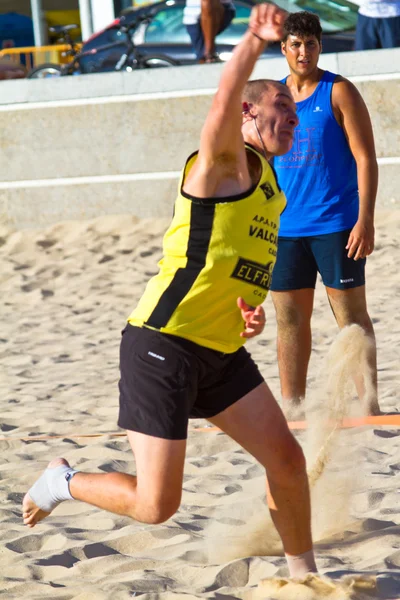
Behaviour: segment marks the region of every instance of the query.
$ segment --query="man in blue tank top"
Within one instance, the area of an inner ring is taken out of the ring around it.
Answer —
[[[311,319],[317,273],[321,275],[332,311],[340,328],[354,323],[360,325],[372,341],[368,358],[372,381],[365,385],[362,377],[355,376],[357,391],[367,414],[380,414],[377,396],[376,351],[373,327],[367,311],[365,288],[365,259],[374,249],[374,210],[378,178],[378,171],[371,122],[367,108],[355,86],[344,78],[319,68],[318,63],[321,48],[321,27],[317,15],[303,11],[291,14],[285,21],[282,51],[287,60],[290,73],[283,81],[289,88],[296,102],[299,120],[292,149],[286,155],[274,158],[274,164],[279,182],[287,197],[288,205],[281,217],[277,259],[271,288],[278,324],[278,357],[283,404],[288,415],[296,413],[306,392],[307,370],[311,352]]]

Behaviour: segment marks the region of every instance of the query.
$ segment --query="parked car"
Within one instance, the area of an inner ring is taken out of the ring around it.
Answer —
[[[151,22],[143,24],[134,32],[134,41],[136,45],[145,47],[147,52],[167,54],[183,64],[196,62],[196,58],[191,45],[189,36],[183,23],[183,11],[185,4],[185,0],[166,0],[151,6],[155,11]],[[278,5],[291,12],[306,10],[316,13],[320,18],[323,31],[323,46],[324,52],[353,51],[358,5],[347,0],[274,0]],[[234,0],[236,8],[236,15],[229,27],[216,38],[218,52],[223,60],[228,60],[234,47],[240,40],[248,26],[251,9],[255,2],[251,0]],[[264,55],[269,56],[280,55],[280,47],[278,43],[266,48]],[[122,14],[128,19],[135,14],[135,9],[126,9]]]
[[[140,25],[132,30],[132,39],[136,48],[145,54],[169,56],[180,64],[194,64],[196,60],[183,20],[184,0],[166,0],[142,7],[123,10],[121,16],[103,30],[95,33],[84,43],[81,52],[88,54],[79,59],[79,72],[84,73],[114,71],[126,48],[125,28],[136,21],[141,21]],[[305,9],[317,13],[320,17],[324,35],[323,42],[324,52],[334,52],[349,51],[353,49],[355,28],[358,6],[347,0],[276,0],[277,4],[292,12]],[[228,28],[217,37],[217,50],[222,60],[228,60],[235,46],[240,40],[248,26],[251,9],[255,5],[255,0],[234,0],[236,8],[236,15]],[[280,44],[276,43],[267,47],[263,57],[281,56]],[[137,18],[148,14],[148,19]],[[96,54],[91,55],[89,50],[96,50]],[[107,49],[98,49],[108,45]]]

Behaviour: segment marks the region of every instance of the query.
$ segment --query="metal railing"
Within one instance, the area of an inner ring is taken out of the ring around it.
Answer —
[[[52,63],[63,64],[68,62],[72,59],[68,53],[71,49],[71,46],[67,44],[58,44],[56,45],[23,47],[7,48],[0,51],[0,59],[6,59],[16,64],[21,64],[25,66],[28,71],[33,68],[44,63]],[[77,52],[81,48],[82,44],[77,44],[75,45]]]

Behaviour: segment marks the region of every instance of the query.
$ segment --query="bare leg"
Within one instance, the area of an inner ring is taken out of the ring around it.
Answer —
[[[307,372],[311,351],[312,338],[311,333],[311,320],[314,297],[314,288],[279,292],[272,292],[272,298],[276,312],[277,324],[277,351],[283,406],[285,414],[289,417],[296,413],[306,393]]]
[[[215,54],[215,38],[221,26],[224,12],[223,6],[219,0],[201,0],[201,28],[203,33],[205,48],[205,57]]]
[[[304,456],[300,446],[290,431],[281,409],[266,384],[262,384],[233,405],[210,420],[214,424],[223,430],[261,463],[267,471],[267,500],[273,521],[282,540],[285,552],[290,555],[298,555],[308,552],[312,549],[310,496]]]
[[[365,386],[364,379],[361,374],[354,377],[354,380],[359,398],[362,403],[367,415],[378,415],[381,413],[378,401],[377,380],[377,368],[376,345],[373,326],[367,310],[365,286],[361,286],[345,290],[340,290],[327,287],[326,289],[329,301],[339,327],[341,329],[352,324],[357,324],[362,327],[372,342],[367,358],[370,372],[370,377],[369,386]]]
[[[148,523],[159,523],[165,521],[175,513],[180,505],[186,444],[186,440],[167,440],[129,431],[128,436],[136,461],[136,476],[116,472],[101,474],[79,472],[71,479],[69,488],[73,498],[112,512],[131,517],[136,520]],[[23,502],[23,513],[24,523],[31,527],[51,513],[40,510],[27,493]],[[49,469],[58,465],[60,460],[68,464],[63,458],[50,462]]]

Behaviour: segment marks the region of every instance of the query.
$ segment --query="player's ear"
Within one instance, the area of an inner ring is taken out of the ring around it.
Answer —
[[[242,102],[242,108],[243,122],[256,118],[256,115],[252,114],[253,103]]]

